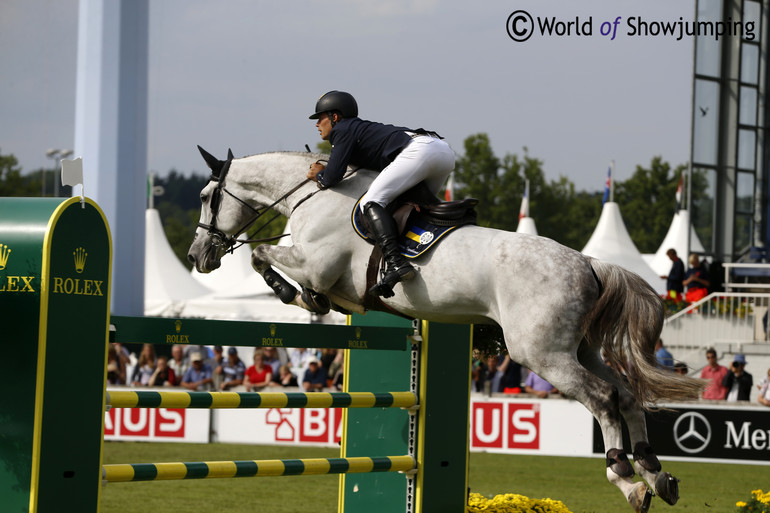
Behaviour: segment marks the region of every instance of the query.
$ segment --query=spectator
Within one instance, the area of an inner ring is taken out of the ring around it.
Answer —
[[[321,364],[326,371],[328,379],[332,379],[337,373],[337,372],[342,365],[344,360],[344,350],[340,349],[322,349]]]
[[[316,391],[320,391],[327,386],[327,377],[326,370],[320,365],[320,361],[314,357],[308,361],[308,367],[304,375],[302,385],[306,392]]]
[[[125,346],[120,343],[115,342],[111,344],[115,349],[119,359],[121,368],[126,372],[131,364],[131,355],[129,351]],[[128,376],[126,374],[123,378],[124,383],[127,383]]]
[[[478,348],[474,347],[472,351],[471,373],[472,391],[478,392],[482,392],[483,390],[482,374],[484,369],[481,352]]]
[[[289,387],[298,387],[298,382],[296,378],[287,365],[281,365],[279,368],[279,373],[271,378],[270,386]]]
[[[215,390],[220,390],[224,379],[223,367],[226,362],[223,346],[219,345],[215,345],[213,348],[213,357],[210,362],[207,362],[212,370],[212,382]]]
[[[253,358],[254,364],[246,370],[243,383],[247,391],[257,391],[263,389],[271,383],[272,379],[272,370],[270,366],[266,364],[264,352],[255,349]]]
[[[148,386],[150,379],[155,371],[156,361],[156,357],[154,347],[152,344],[146,343],[143,346],[138,362],[135,368],[131,379],[133,386]]]
[[[709,364],[702,370],[700,378],[710,381],[703,392],[703,399],[714,400],[724,400],[727,394],[727,390],[722,384],[723,380],[729,371],[726,367],[719,365],[717,361],[717,355],[715,349],[709,348],[706,352],[706,357]]]
[[[750,400],[750,396],[753,383],[753,379],[752,375],[745,371],[746,361],[744,354],[736,354],[731,367],[732,372],[728,372],[724,378],[722,384],[728,390],[726,401],[746,401]]]
[[[760,384],[758,385],[759,391],[758,402],[766,406],[770,406],[770,369],[769,369],[766,377],[760,381]]]
[[[688,368],[686,364],[682,362],[676,362],[674,365],[674,372],[681,375],[687,375],[688,373]]]
[[[265,364],[270,366],[272,375],[277,377],[279,374],[279,369],[281,365],[280,359],[278,358],[277,349],[274,347],[267,346],[262,348],[262,352],[264,359]]]
[[[549,394],[558,393],[557,389],[547,381],[539,376],[537,374],[530,370],[525,381],[525,392],[532,394],[540,398],[547,398]]]
[[[228,390],[243,383],[246,367],[244,363],[239,357],[238,352],[236,347],[229,347],[227,354],[227,360],[223,363],[222,368],[223,379],[220,385],[220,389],[224,391]]]
[[[183,345],[173,345],[171,349],[172,359],[168,362],[169,366],[174,372],[177,379],[182,379],[190,367],[189,360],[185,358]]]
[[[294,374],[299,384],[302,381],[305,373],[308,367],[308,363],[311,358],[315,358],[315,350],[311,350],[307,348],[296,348],[289,353],[289,362],[288,364],[290,371]]]
[[[667,252],[666,254],[672,262],[672,267],[667,276],[661,276],[662,279],[666,279],[666,286],[668,297],[676,301],[681,301],[684,288],[683,286],[683,282],[685,274],[684,264],[680,258],[679,258],[675,249],[671,248]]]
[[[657,362],[658,367],[662,369],[669,370],[674,370],[674,359],[672,354],[663,346],[663,342],[661,338],[659,338],[655,346],[655,354]]]
[[[690,269],[685,273],[685,277],[683,281],[683,285],[687,286],[687,292],[685,297],[688,302],[693,303],[702,299],[708,295],[708,288],[710,285],[708,278],[709,274],[703,263],[697,255],[693,253],[689,258]]]
[[[498,355],[491,355],[487,357],[486,364],[487,365],[482,368],[480,380],[485,394],[489,394],[502,392],[502,381],[504,374],[499,367],[499,363],[500,361]]]
[[[108,348],[107,367],[107,383],[111,385],[126,385],[126,364],[119,354],[117,344],[111,343]]]
[[[157,360],[157,364],[154,372],[149,381],[148,386],[176,386],[176,377],[174,371],[168,365],[168,356],[159,356]]]
[[[198,351],[190,354],[191,365],[185,374],[180,385],[192,391],[209,391],[213,389],[212,376],[212,369],[208,365],[204,363],[202,355]]]
[[[521,385],[522,381],[521,376],[521,365],[511,359],[509,355],[506,353],[498,367],[503,374],[501,381],[502,392],[506,394],[518,394],[522,392]]]

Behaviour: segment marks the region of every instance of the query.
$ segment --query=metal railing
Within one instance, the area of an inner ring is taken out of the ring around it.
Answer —
[[[770,278],[770,264],[766,263],[724,263],[723,265],[725,276],[724,282],[725,290],[729,292],[733,289],[770,289],[770,283],[760,283],[748,281],[751,278]],[[740,275],[747,281],[741,282],[732,281]],[[732,271],[738,271],[737,273]]]
[[[665,322],[663,331],[666,345],[708,347],[719,343],[742,344],[768,340],[764,324],[764,319],[770,303],[770,294],[762,293],[716,292],[668,317]]]

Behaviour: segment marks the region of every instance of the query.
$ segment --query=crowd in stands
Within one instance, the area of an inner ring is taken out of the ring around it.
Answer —
[[[524,393],[543,398],[560,395],[558,389],[538,375],[514,362],[506,355],[483,356],[478,349],[474,349],[472,364],[472,391],[488,395],[495,394],[515,395]],[[750,400],[753,384],[753,376],[744,369],[748,364],[744,354],[735,354],[729,368],[718,364],[717,353],[712,347],[706,351],[707,362],[700,374],[694,373],[695,376],[707,381],[707,385],[701,396],[695,400],[738,402]],[[664,370],[684,375],[690,374],[690,369],[684,362],[676,361],[672,354],[665,348],[661,338],[655,346],[655,355],[658,367]],[[770,407],[770,368],[767,373],[757,386],[758,392],[757,402]]]
[[[223,346],[171,345],[170,355],[156,355],[156,345],[142,344],[138,357],[120,343],[111,343],[108,350],[107,381],[109,386],[124,385],[135,387],[181,387],[191,391],[247,391],[251,392],[279,388],[297,388],[307,391],[341,391],[343,382],[344,351],[340,349],[328,349],[259,347],[255,348],[230,346],[225,350]],[[250,355],[248,367],[240,355]]]

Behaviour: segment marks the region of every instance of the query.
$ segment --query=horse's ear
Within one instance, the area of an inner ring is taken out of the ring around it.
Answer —
[[[209,153],[205,150],[198,144],[198,149],[206,163],[211,170],[214,177],[219,177],[221,171],[224,164],[224,162],[218,159]]]
[[[229,160],[233,160],[234,158],[234,156],[231,149],[228,149],[227,159]]]

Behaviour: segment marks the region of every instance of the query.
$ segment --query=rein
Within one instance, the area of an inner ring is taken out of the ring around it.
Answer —
[[[258,209],[254,208],[245,201],[228,191],[224,183],[227,174],[229,170],[232,159],[228,159],[218,174],[212,174],[209,180],[217,182],[217,188],[213,191],[210,206],[212,214],[211,224],[207,224],[199,222],[197,226],[207,230],[214,246],[226,246],[225,252],[231,253],[242,245],[249,243],[256,243],[271,242],[290,235],[290,233],[264,238],[252,239],[254,238],[241,239],[237,238],[259,219],[275,206],[289,197],[311,180],[307,178],[298,184],[269,205]],[[222,193],[225,193],[246,207],[254,213],[232,236],[226,234],[217,227],[217,222]],[[299,206],[319,192],[326,190],[319,185],[318,189],[301,198],[291,210],[292,214]],[[280,212],[269,219],[256,233],[262,230],[280,216]],[[347,173],[343,179],[350,177],[361,168],[356,168]]]

